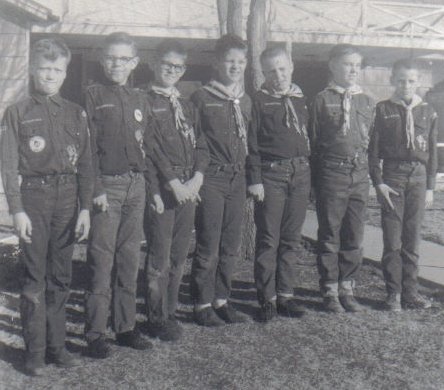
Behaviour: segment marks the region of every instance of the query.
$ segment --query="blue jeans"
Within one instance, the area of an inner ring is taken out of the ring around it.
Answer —
[[[159,214],[148,206],[145,213],[146,217],[144,226],[147,238],[147,254],[145,262],[146,306],[148,321],[154,324],[162,324],[170,317],[174,316],[177,307],[179,291],[185,262],[188,254],[194,223],[196,204],[189,201],[181,205],[176,200],[173,193],[162,189],[161,194],[165,208],[163,213]],[[183,182],[190,178],[190,174],[180,177]]]
[[[86,303],[86,317],[85,332],[87,341],[90,342],[105,334],[110,304],[112,299],[112,323],[115,333],[121,333],[133,330],[135,325],[137,277],[140,259],[140,243],[143,236],[143,217],[145,205],[145,181],[142,173],[128,173],[123,175],[107,176],[102,176],[102,180],[106,193],[109,206],[107,212],[95,211],[92,217],[91,238],[89,243],[87,261],[90,279],[88,288],[85,295]]]
[[[197,210],[196,229],[197,246],[192,268],[192,292],[195,303],[200,304],[210,303],[217,299],[228,299],[231,291],[232,274],[237,261],[240,255],[246,196],[246,182],[244,170],[229,169],[219,170],[210,166],[206,173],[205,180],[200,192],[201,200]]]
[[[383,270],[386,286],[388,292],[414,294],[417,290],[418,265],[420,236],[420,229],[424,214],[426,186],[426,170],[424,165],[418,162],[406,162],[384,161],[383,172],[383,182],[398,192],[399,196],[390,196],[395,209],[390,209],[387,205],[383,205],[381,212],[384,246],[382,261]]]
[[[355,162],[346,162],[324,158],[321,162],[317,171],[316,184],[316,202],[318,221],[318,252],[317,261],[320,278],[320,286],[323,293],[326,284],[352,280],[362,262],[362,244],[364,232],[366,209],[369,191],[368,164],[366,160]]]
[[[256,254],[254,271],[259,303],[262,304],[274,297],[276,293],[293,294],[294,282],[294,272],[297,260],[300,254],[301,242],[301,230],[305,219],[310,190],[310,167],[307,159],[303,157],[289,160],[285,160],[279,163],[264,163],[262,167],[262,178],[265,194],[264,201],[255,204],[255,222],[257,227],[256,240]]]
[[[68,299],[71,280],[73,247],[75,240],[74,231],[77,213],[77,180],[76,175],[58,175],[40,177],[24,178],[21,187],[22,198],[24,209],[31,221],[32,227],[32,240],[30,244],[20,241],[24,271],[22,280],[21,303],[20,308],[26,352],[44,352],[47,347],[55,349],[64,347],[66,331],[65,327],[66,319],[65,304]]]

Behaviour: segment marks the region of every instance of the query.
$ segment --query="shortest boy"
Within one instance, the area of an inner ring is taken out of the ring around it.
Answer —
[[[437,133],[437,116],[434,110],[416,94],[420,77],[418,65],[410,59],[396,61],[392,69],[391,82],[395,89],[393,97],[378,104],[369,151],[370,174],[382,209],[381,213],[384,244],[382,263],[387,292],[386,307],[392,311],[400,311],[401,307],[423,309],[431,307],[431,303],[418,294],[417,286],[420,228],[424,213],[424,208],[432,206],[437,166],[437,151],[436,147]],[[382,158],[382,170],[380,163]]]
[[[30,57],[30,71],[33,84],[33,90],[30,97],[8,108],[3,119],[1,157],[2,177],[10,212],[13,216],[14,225],[20,240],[24,270],[22,285],[20,310],[25,344],[25,370],[30,376],[42,375],[46,359],[61,367],[70,367],[80,364],[65,348],[66,323],[65,304],[68,298],[71,279],[71,261],[75,239],[87,239],[90,225],[89,214],[93,192],[93,173],[86,115],[82,108],[60,97],[59,91],[64,81],[71,54],[66,45],[59,40],[43,39],[33,44]],[[81,206],[78,215],[78,201]]]
[[[148,206],[145,226],[148,242],[148,251],[146,259],[146,303],[148,322],[147,329],[150,335],[164,341],[174,341],[181,337],[182,329],[175,319],[179,290],[186,258],[188,253],[194,222],[196,202],[199,198],[199,191],[203,181],[203,174],[208,163],[208,148],[198,126],[198,113],[193,104],[181,96],[175,86],[184,74],[186,69],[187,52],[180,42],[173,40],[164,40],[156,48],[156,60],[154,68],[155,79],[148,92],[148,101],[151,108],[155,124],[154,128],[155,142],[153,158],[159,172],[160,190],[149,189],[155,207]]]

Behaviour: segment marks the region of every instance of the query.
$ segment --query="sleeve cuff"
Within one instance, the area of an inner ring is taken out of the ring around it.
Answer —
[[[7,198],[7,200],[9,208],[9,212],[12,216],[13,215],[17,213],[25,211],[24,210],[24,209],[21,198],[20,196],[15,196],[13,197]]]

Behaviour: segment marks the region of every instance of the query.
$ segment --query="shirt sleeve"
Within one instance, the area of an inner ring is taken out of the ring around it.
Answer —
[[[377,105],[373,123],[370,130],[370,137],[368,154],[369,166],[369,171],[374,187],[383,183],[382,175],[381,162],[379,155],[380,132],[381,128],[381,115],[380,110]]]
[[[2,121],[1,132],[1,172],[4,189],[9,208],[10,214],[15,214],[24,211],[20,190],[19,179],[20,181],[18,168],[19,164],[18,141],[18,130],[19,126],[18,121],[18,114],[11,107],[6,110]]]
[[[209,151],[207,143],[206,138],[202,130],[200,116],[199,112],[193,104],[192,110],[193,109],[194,116],[195,130],[196,144],[195,157],[194,172],[200,172],[204,174],[210,160]]]
[[[320,125],[319,120],[321,116],[322,110],[322,97],[319,95],[317,95],[314,100],[311,106],[310,112],[310,116],[308,130],[308,135],[312,152],[312,156],[315,157],[318,152],[318,144],[320,133]]]
[[[77,173],[79,189],[79,195],[80,209],[90,210],[92,206],[92,200],[94,192],[94,184],[95,178],[92,161],[90,141],[90,132],[88,126],[87,116],[86,112],[82,110],[79,114],[79,120],[81,124],[82,143],[82,147],[79,152],[78,167]]]
[[[160,187],[158,176],[158,171],[154,163],[153,158],[155,146],[154,127],[154,120],[152,116],[148,116],[147,125],[145,130],[144,137],[143,145],[145,153],[145,160],[146,168],[144,173],[146,184],[146,193],[152,198],[156,194],[160,194]]]
[[[97,143],[97,128],[94,122],[95,104],[93,96],[91,90],[87,90],[85,100],[85,106],[88,120],[88,124],[90,132],[90,144],[92,160],[92,167],[94,175],[94,197],[106,194],[101,178],[101,174],[99,164],[99,159]]]
[[[431,125],[429,139],[429,157],[428,162],[426,167],[427,179],[427,189],[432,190],[435,188],[436,180],[436,176],[438,165],[437,141],[438,127],[438,120],[437,115],[435,111],[433,111],[431,121]]]
[[[248,185],[260,184],[262,183],[261,166],[261,155],[260,157],[258,142],[257,137],[258,131],[261,125],[260,116],[260,110],[259,103],[255,100],[252,107],[252,119],[250,123],[250,128],[248,134],[248,146],[249,154],[247,157],[247,177]]]

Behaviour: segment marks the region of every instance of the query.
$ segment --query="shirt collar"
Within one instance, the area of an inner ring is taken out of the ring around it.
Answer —
[[[43,95],[36,92],[35,92],[30,96],[36,101],[41,104],[44,104],[50,101],[58,105],[58,106],[62,106],[63,104],[63,100],[59,93],[51,96],[49,96]]]

